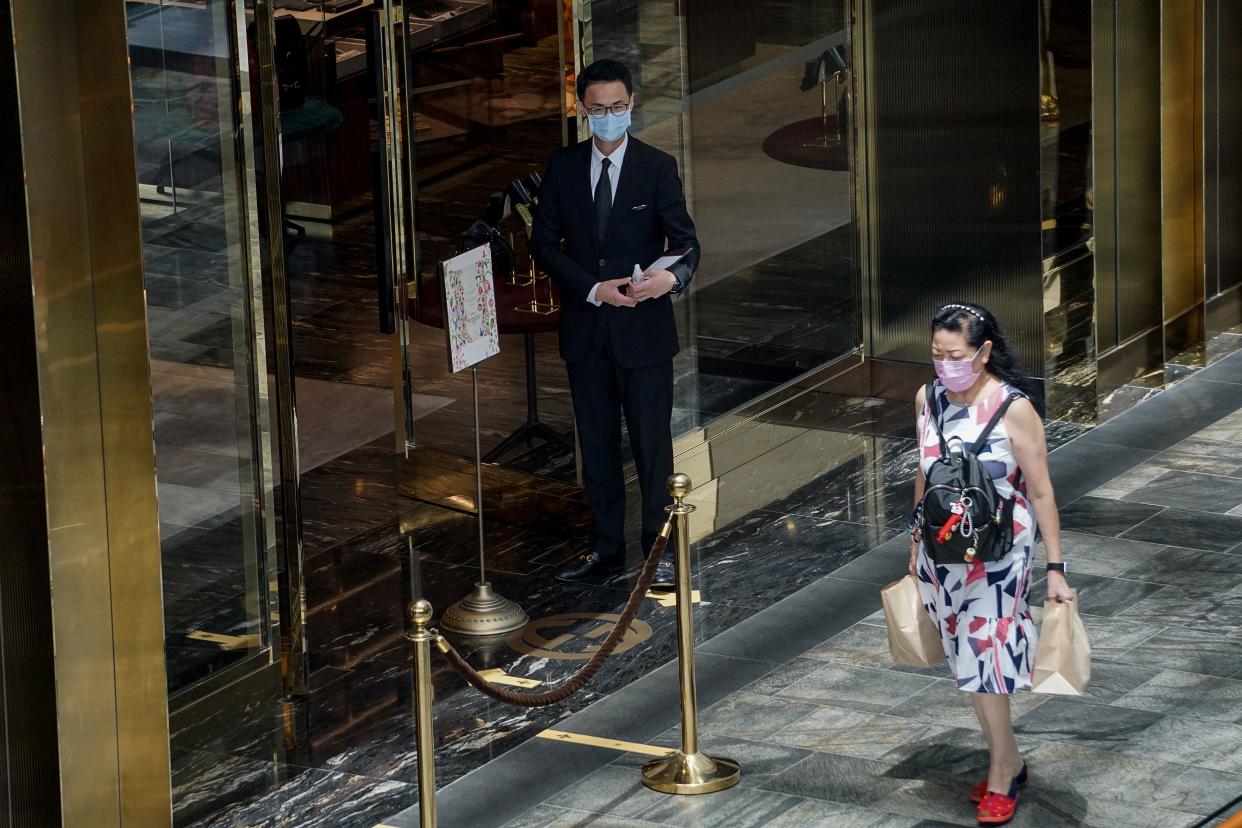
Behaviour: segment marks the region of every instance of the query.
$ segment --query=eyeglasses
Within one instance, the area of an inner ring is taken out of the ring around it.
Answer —
[[[624,103],[619,103],[608,106],[598,105],[585,108],[587,114],[593,117],[602,117],[608,114],[619,116],[623,114],[629,109],[630,103],[626,102]]]

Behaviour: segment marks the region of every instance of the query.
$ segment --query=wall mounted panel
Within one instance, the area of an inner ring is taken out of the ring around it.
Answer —
[[[1040,278],[1039,129],[1039,5],[1022,2],[950,2],[946,0],[883,0],[869,4],[870,109],[874,133],[871,160],[872,313],[873,357],[922,362],[927,360],[927,323],[934,311],[949,300],[972,300],[996,308],[1029,371],[1043,374],[1043,314]]]

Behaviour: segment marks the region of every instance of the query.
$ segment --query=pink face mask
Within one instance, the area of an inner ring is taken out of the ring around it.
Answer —
[[[979,351],[977,350],[969,359],[957,361],[945,360],[933,360],[935,371],[944,386],[949,390],[955,392],[962,392],[973,386],[983,371],[973,370],[973,362]]]

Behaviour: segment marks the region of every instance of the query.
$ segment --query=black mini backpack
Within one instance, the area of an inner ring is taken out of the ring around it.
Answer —
[[[959,437],[945,439],[940,422],[939,402],[932,382],[925,390],[928,414],[939,439],[941,453],[927,471],[923,497],[920,505],[919,526],[923,542],[935,564],[957,564],[996,561],[1008,554],[1013,543],[1014,499],[1001,497],[981,460]],[[993,415],[970,448],[985,446],[990,435],[1015,400],[1024,395],[1012,392]]]

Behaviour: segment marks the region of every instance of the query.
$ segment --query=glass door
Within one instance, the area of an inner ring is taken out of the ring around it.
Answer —
[[[127,0],[127,9],[146,287],[164,589],[167,672],[170,705],[175,711],[246,673],[270,667],[277,661],[273,646],[274,566],[272,411],[269,403],[265,315],[258,254],[263,232],[257,209],[254,119],[250,116],[244,8],[221,1]]]

